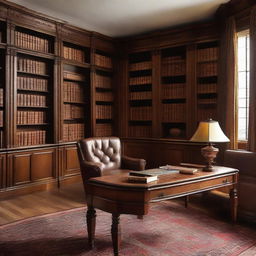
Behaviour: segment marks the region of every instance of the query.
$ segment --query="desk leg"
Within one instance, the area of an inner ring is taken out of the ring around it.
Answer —
[[[92,206],[88,206],[87,215],[86,214],[87,220],[87,226],[88,238],[88,242],[91,249],[94,247],[95,230],[96,220],[96,212]]]
[[[232,221],[234,224],[237,220],[237,215],[238,199],[237,190],[238,189],[234,188],[230,190],[230,194],[231,206],[231,215]]]
[[[121,228],[119,224],[120,220],[120,214],[112,214],[112,225],[111,229],[112,239],[114,254],[116,256],[118,256],[120,247],[121,239]]]

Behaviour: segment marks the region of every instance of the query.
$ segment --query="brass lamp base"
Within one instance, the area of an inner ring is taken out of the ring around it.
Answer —
[[[203,171],[207,171],[209,172],[213,171],[213,165],[212,165],[214,162],[215,157],[216,159],[217,154],[219,151],[219,149],[212,146],[212,144],[211,144],[207,145],[208,146],[202,148],[201,151],[201,152],[203,156],[206,160],[207,164],[203,169]]]

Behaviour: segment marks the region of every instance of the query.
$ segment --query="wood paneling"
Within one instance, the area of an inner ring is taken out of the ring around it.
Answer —
[[[51,178],[56,177],[55,157],[55,152],[54,150],[51,150],[47,151],[42,151],[37,153],[33,153],[31,157],[31,180],[34,181],[35,181],[47,178]]]
[[[30,162],[31,158],[31,154],[26,154],[22,153],[22,154],[13,155],[13,185],[18,185],[31,182],[31,166]]]
[[[76,146],[71,146],[73,147],[68,147],[64,148],[64,176],[72,175],[76,174],[80,172],[79,160],[78,159],[77,150]]]
[[[29,183],[37,182],[46,179],[52,179],[57,176],[56,171],[57,171],[56,160],[56,156],[55,149],[46,149],[44,150],[40,150],[12,153],[8,155],[8,166],[9,174],[11,182],[10,182],[9,186],[14,186],[23,185]]]
[[[0,189],[4,188],[5,186],[6,188],[6,154],[0,154]]]

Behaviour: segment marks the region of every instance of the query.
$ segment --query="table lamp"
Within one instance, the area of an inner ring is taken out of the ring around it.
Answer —
[[[196,131],[190,140],[190,141],[197,142],[205,142],[209,144],[207,146],[202,148],[201,152],[203,156],[206,160],[207,164],[203,169],[205,171],[213,171],[213,167],[212,165],[216,157],[219,150],[218,148],[213,147],[212,143],[221,142],[229,142],[229,140],[223,132],[218,122],[211,119],[208,119],[208,120],[200,122],[198,127]]]

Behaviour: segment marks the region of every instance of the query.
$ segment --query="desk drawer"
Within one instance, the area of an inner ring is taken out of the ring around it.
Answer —
[[[233,175],[228,176],[209,180],[201,180],[189,183],[173,185],[168,186],[154,190],[150,191],[150,199],[154,201],[160,199],[158,200],[164,199],[170,197],[176,197],[180,195],[190,194],[204,191],[208,190],[215,189],[218,187],[232,186],[233,182]]]

